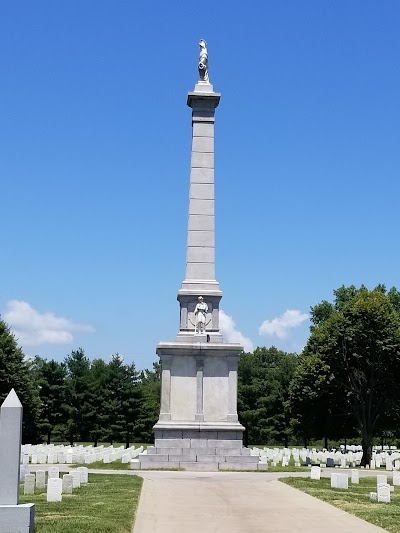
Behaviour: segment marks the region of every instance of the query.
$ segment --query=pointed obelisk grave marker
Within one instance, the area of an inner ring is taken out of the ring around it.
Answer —
[[[243,448],[243,426],[238,422],[237,407],[237,372],[239,356],[244,348],[239,344],[224,343],[219,327],[219,305],[222,295],[215,276],[214,171],[214,132],[215,112],[220,100],[220,94],[214,92],[208,76],[208,57],[206,44],[203,39],[200,43],[199,73],[200,78],[193,92],[188,93],[187,104],[192,110],[192,141],[189,212],[185,278],[177,296],[180,306],[180,325],[176,340],[172,342],[161,342],[157,347],[162,369],[161,380],[161,407],[159,420],[154,427],[156,446],[147,448],[147,454],[141,454],[138,460],[131,463],[131,468],[174,467],[198,470],[239,469],[258,469],[258,457],[250,456],[250,450]]]
[[[34,504],[18,504],[19,500],[20,462],[22,427],[22,417],[23,409],[20,401],[14,389],[12,389],[2,404],[0,414],[0,533],[24,533],[33,532],[34,528]]]

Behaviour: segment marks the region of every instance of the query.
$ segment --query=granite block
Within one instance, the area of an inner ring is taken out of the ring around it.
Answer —
[[[186,272],[188,279],[213,279],[215,276],[215,264],[212,262],[201,262],[197,263],[187,263]]]
[[[242,463],[227,462],[223,463],[219,463],[219,469],[222,470],[258,470],[258,464],[254,463]]]
[[[234,463],[246,463],[244,464],[253,463],[258,464],[259,460],[259,456],[246,456],[239,455],[235,456],[230,456],[229,458],[229,462]]]
[[[189,430],[184,430],[183,433],[184,438],[197,439],[216,439],[217,437],[217,431],[206,431],[208,432],[203,431]]]
[[[189,215],[214,215],[214,199],[191,199],[189,207]]]
[[[203,448],[191,448],[196,452],[200,453],[203,455],[209,455],[216,456],[216,453],[217,449],[215,448],[205,448],[201,447]],[[218,460],[217,458],[214,460]]]
[[[188,231],[214,231],[215,227],[215,219],[213,215],[189,214]],[[211,438],[218,438],[216,433],[216,436]],[[176,437],[171,436],[172,439]],[[186,430],[185,432],[184,432],[186,437]],[[193,437],[188,437],[191,438]]]
[[[258,463],[257,468],[257,470],[261,470],[264,471],[268,470],[268,463]]]
[[[212,439],[208,440],[208,447],[223,448],[228,448],[232,449],[235,448],[240,450],[242,448],[243,444],[242,445],[242,440],[238,440],[228,439],[230,440],[222,439],[217,439],[215,440]]]
[[[203,231],[195,230],[197,231],[189,230],[188,235],[187,246],[214,247],[214,231]]]
[[[185,470],[194,471],[217,471],[218,469],[218,463],[216,462],[209,463],[187,462],[180,462],[179,465],[180,468],[184,468]]]
[[[243,447],[241,450],[241,455],[245,456],[250,455],[251,455],[251,450],[248,448]]]
[[[187,248],[187,263],[215,263],[215,248],[210,246],[198,246],[194,247],[189,245]]]
[[[184,448],[172,447],[170,448],[155,448],[157,452],[155,453],[159,454],[178,455],[182,455],[183,449]],[[188,448],[184,450],[191,450]]]
[[[0,505],[0,533],[33,533],[34,529],[34,520],[35,504],[19,504],[17,505]]]
[[[180,463],[176,461],[158,461],[160,462],[150,464],[142,465],[142,469],[147,469],[147,470],[164,468],[167,469],[177,469],[181,467],[179,465]]]
[[[214,200],[214,185],[212,184],[196,183],[192,183],[190,187],[190,199],[199,199]]]
[[[153,446],[148,446],[146,450],[147,454],[150,455],[154,455],[158,453],[156,448]]]
[[[243,438],[243,432],[237,431],[218,431],[218,439],[227,440],[242,440]]]
[[[214,169],[214,153],[212,153],[192,152],[191,163],[191,167],[210,168]]]
[[[199,453],[196,457],[196,462],[205,463],[215,463],[216,461],[220,462],[224,462],[225,461],[225,457],[224,456],[220,456],[216,457],[215,455],[210,455]]]
[[[190,439],[191,444],[191,448],[207,448],[209,440],[207,439],[201,438],[203,439]]]
[[[156,463],[162,461],[168,461],[169,457],[167,454],[160,454],[156,455],[140,455],[140,459],[139,459],[142,465],[143,466],[150,463]]]
[[[192,139],[192,152],[207,153],[213,153],[214,151],[214,137],[196,136],[195,135]]]
[[[157,430],[157,433],[161,433],[160,434],[159,438],[156,434],[156,438],[173,439],[182,439],[183,435],[183,434],[182,430],[174,430],[170,429],[172,430],[165,430],[158,432]]]
[[[240,450],[237,448],[216,448],[215,450],[216,455],[236,456],[241,455],[241,450]]]
[[[192,134],[193,136],[214,137],[214,124],[210,123],[202,122],[194,122],[193,125]]]
[[[206,168],[196,167],[191,169],[191,175],[190,173],[191,183],[208,183],[213,184],[214,182],[214,169],[212,168]]]
[[[130,461],[130,469],[136,470],[140,470],[141,468],[141,464],[139,460],[135,459],[135,460]]]
[[[166,439],[162,438],[164,439],[156,439],[155,442],[155,447],[158,448],[170,448],[174,447],[181,448],[189,448],[191,443],[191,439]]]

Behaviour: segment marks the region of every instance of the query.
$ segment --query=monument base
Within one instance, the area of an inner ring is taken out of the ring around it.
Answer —
[[[34,529],[34,518],[35,504],[20,504],[18,505],[0,505],[0,533],[33,533]]]
[[[154,426],[155,438],[155,445],[147,448],[146,452],[139,455],[138,459],[131,462],[131,469],[142,469],[177,468],[194,471],[241,470],[253,470],[266,469],[266,464],[259,464],[259,457],[251,454],[251,450],[243,447],[243,435],[244,427],[238,422],[223,422],[217,423],[197,422],[159,422]]]

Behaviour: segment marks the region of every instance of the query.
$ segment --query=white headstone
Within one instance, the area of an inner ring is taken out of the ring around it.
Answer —
[[[24,488],[24,494],[34,494],[35,482],[35,474],[27,474],[25,475]]]
[[[79,488],[81,484],[81,475],[79,471],[75,469],[76,470],[70,470],[70,472],[69,472],[73,477],[73,488]]]
[[[390,485],[386,483],[378,483],[377,488],[377,496],[378,502],[390,503]]]
[[[400,472],[393,471],[393,482],[392,480],[393,486],[400,486]]]
[[[85,484],[88,483],[88,468],[86,467],[79,467],[75,470],[79,471],[81,476],[80,480],[81,484]]]
[[[387,475],[377,475],[377,484],[387,484]]]
[[[331,488],[338,488],[337,485],[337,478],[338,474],[336,473],[332,473],[331,476]]]
[[[377,501],[377,492],[370,492],[370,500],[373,501]]]
[[[47,490],[47,502],[61,502],[62,500],[62,480],[59,478],[50,478],[48,479]]]
[[[48,468],[48,477],[51,478],[59,478],[59,467],[55,467],[53,466]]]
[[[66,494],[72,494],[73,490],[73,476],[70,474],[64,474],[62,480],[62,492]]]
[[[312,466],[311,469],[310,475],[311,479],[316,480],[320,480],[321,474],[321,468],[317,466]]]
[[[372,459],[370,462],[370,467],[371,469],[375,469],[376,468],[376,464],[375,460]]]
[[[47,455],[44,453],[39,453],[38,456],[38,463],[41,464],[46,464],[47,460]]]
[[[20,464],[20,481],[24,481],[25,479],[27,472],[28,474],[26,465],[22,464],[21,466]]]
[[[36,473],[36,488],[40,489],[44,489],[46,485],[45,480],[45,471],[43,470],[37,470]]]
[[[339,489],[343,489],[347,490],[348,488],[348,475],[346,474],[337,474],[337,488]]]
[[[355,484],[359,484],[359,472],[360,471],[352,469],[354,470],[351,470],[351,483]]]

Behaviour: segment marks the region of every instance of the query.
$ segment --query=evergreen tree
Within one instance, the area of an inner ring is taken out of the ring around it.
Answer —
[[[9,327],[4,321],[0,319],[0,404],[2,403],[12,388],[14,388],[20,400],[23,407],[23,442],[30,443],[37,443],[40,439],[39,416],[39,408],[40,402],[37,388],[36,388],[30,372],[31,368],[31,363],[25,359],[24,355]]]

